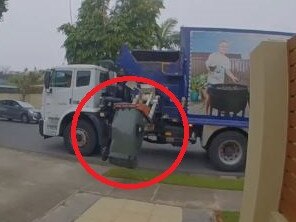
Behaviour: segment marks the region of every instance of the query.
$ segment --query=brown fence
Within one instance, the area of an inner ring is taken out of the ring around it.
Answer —
[[[289,121],[287,150],[285,168],[283,185],[282,190],[282,195],[280,203],[280,212],[287,218],[289,222],[296,222],[296,37],[295,37],[288,41],[288,45],[289,59],[288,57],[289,65]]]

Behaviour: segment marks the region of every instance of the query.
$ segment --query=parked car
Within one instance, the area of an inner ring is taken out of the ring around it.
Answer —
[[[9,120],[20,120],[25,123],[34,122],[38,122],[41,118],[41,112],[37,110],[30,104],[29,103],[15,100],[0,100],[0,118],[5,118]]]

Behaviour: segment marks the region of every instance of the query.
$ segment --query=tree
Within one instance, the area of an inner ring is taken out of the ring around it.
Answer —
[[[4,12],[5,13],[7,10],[7,0],[0,0],[0,21],[2,17]]]
[[[115,59],[120,48],[124,43],[128,43],[131,48],[136,48],[151,49],[155,44],[155,33],[158,27],[157,22],[156,21],[160,13],[160,9],[163,8],[163,0],[117,0],[114,8],[109,10],[110,0],[84,0],[79,11],[78,20],[74,25],[68,24],[62,25],[58,30],[63,32],[66,36],[64,46],[66,49],[66,57],[69,63],[81,63],[98,64],[100,60]]]
[[[30,93],[32,92],[32,88],[37,85],[42,84],[42,79],[43,75],[40,72],[36,71],[34,71],[29,72],[25,72],[21,74],[11,76],[9,79],[9,81],[10,83],[18,88],[21,95],[21,100],[24,101],[26,100],[26,96]]]
[[[166,20],[158,27],[156,34],[156,45],[158,49],[166,49],[179,48],[180,44],[180,32],[174,31],[175,28],[178,23],[178,21],[177,20],[173,18],[170,18]]]
[[[0,73],[4,74],[2,75],[7,75],[9,73],[10,69],[10,67],[8,66],[0,66]]]
[[[160,14],[160,10],[164,8],[163,1],[161,0],[117,0],[115,8],[112,14],[109,33],[111,34],[110,49],[112,53],[111,57],[115,58],[119,49],[124,43],[128,43],[131,48],[150,49],[155,45],[155,33],[158,28],[157,19]]]
[[[84,0],[79,11],[78,20],[76,24],[65,24],[58,28],[58,30],[64,33],[67,37],[64,43],[64,47],[66,48],[66,57],[69,64],[78,63],[84,63],[95,64],[101,59],[106,58],[106,51],[105,53],[107,37],[106,30],[109,20],[107,12],[110,0]]]

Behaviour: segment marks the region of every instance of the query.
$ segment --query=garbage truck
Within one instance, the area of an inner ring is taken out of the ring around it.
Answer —
[[[248,136],[250,73],[250,54],[263,41],[268,40],[285,41],[291,37],[292,33],[228,29],[182,27],[180,32],[181,42],[179,50],[130,50],[127,44],[122,47],[116,61],[117,72],[95,65],[69,65],[56,67],[47,71],[44,80],[42,119],[39,124],[40,134],[45,138],[60,136],[64,138],[65,147],[73,153],[70,135],[71,122],[75,111],[80,101],[90,89],[103,82],[114,77],[123,75],[144,77],[155,81],[167,87],[178,98],[187,114],[190,125],[190,143],[199,148],[199,144],[208,152],[209,161],[220,171],[234,171],[243,170],[246,162]],[[76,136],[81,153],[86,156],[97,152],[101,152],[103,160],[108,160],[114,164],[132,168],[137,166],[137,156],[143,141],[158,144],[169,144],[180,147],[183,140],[183,126],[178,110],[170,99],[160,91],[148,85],[128,82],[111,86],[99,92],[89,100],[81,112],[76,132]]]

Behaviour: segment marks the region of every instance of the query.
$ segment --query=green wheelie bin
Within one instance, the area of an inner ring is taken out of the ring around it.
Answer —
[[[130,168],[135,168],[137,165],[137,155],[142,145],[145,120],[144,115],[136,109],[123,108],[125,109],[120,109],[116,111],[113,121],[112,128],[112,141],[110,147],[109,161],[113,164],[119,166]]]

